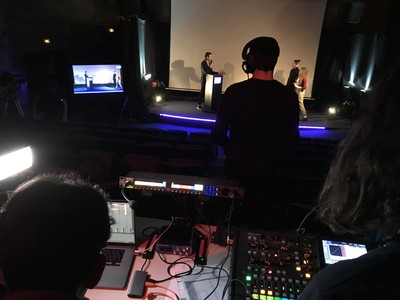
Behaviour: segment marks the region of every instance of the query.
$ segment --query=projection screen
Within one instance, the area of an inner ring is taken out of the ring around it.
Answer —
[[[242,50],[245,44],[252,39],[259,36],[270,36],[276,38],[280,46],[281,52],[274,74],[275,79],[285,84],[290,71],[292,59],[301,59],[301,66],[307,67],[309,71],[309,87],[306,93],[306,97],[311,97],[313,80],[318,48],[327,0],[180,0],[171,0],[171,15],[170,70],[169,89],[200,90],[200,64],[207,50],[213,53],[213,71],[224,72],[222,90],[225,91],[227,87],[233,83],[245,80],[249,77],[242,71]]]

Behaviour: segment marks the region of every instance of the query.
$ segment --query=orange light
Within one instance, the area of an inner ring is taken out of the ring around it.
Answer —
[[[51,40],[48,38],[43,38],[43,44],[51,44]]]

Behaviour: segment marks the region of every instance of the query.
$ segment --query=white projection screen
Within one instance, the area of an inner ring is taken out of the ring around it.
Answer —
[[[171,17],[170,70],[169,89],[200,90],[200,64],[207,50],[213,53],[213,71],[224,72],[223,81],[223,91],[233,83],[246,80],[247,76],[242,69],[242,50],[245,44],[252,39],[259,36],[270,36],[276,38],[279,44],[281,51],[274,74],[275,79],[285,84],[290,71],[292,59],[301,59],[301,66],[309,68],[309,87],[306,93],[306,97],[311,97],[313,80],[318,48],[327,0],[184,0],[171,0]]]

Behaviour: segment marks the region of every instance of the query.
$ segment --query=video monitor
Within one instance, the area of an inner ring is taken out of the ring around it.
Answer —
[[[121,68],[121,64],[92,64],[90,65],[72,65],[73,77],[73,94],[114,93],[123,93],[123,84]]]

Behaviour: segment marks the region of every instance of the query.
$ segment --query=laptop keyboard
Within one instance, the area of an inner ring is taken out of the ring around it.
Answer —
[[[101,252],[105,255],[106,259],[106,265],[113,266],[119,266],[122,260],[125,250],[123,249],[112,249],[106,248]]]

